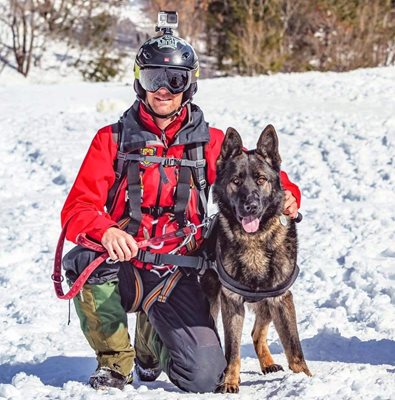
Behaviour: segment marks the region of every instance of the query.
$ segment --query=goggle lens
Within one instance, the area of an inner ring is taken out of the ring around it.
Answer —
[[[140,70],[139,81],[144,90],[151,92],[155,92],[162,87],[164,87],[169,90],[173,94],[177,94],[186,91],[190,87],[191,81],[191,71],[182,70],[171,68],[145,68]]]

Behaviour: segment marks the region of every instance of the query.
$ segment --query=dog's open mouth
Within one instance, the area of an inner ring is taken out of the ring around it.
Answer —
[[[244,217],[241,219],[241,223],[244,230],[248,233],[253,233],[257,231],[259,227],[260,219],[254,216],[246,216],[248,217]]]

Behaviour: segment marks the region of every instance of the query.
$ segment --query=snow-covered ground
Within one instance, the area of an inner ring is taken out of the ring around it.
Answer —
[[[247,314],[242,343],[242,381],[239,395],[206,395],[184,394],[170,383],[163,373],[156,383],[129,386],[122,392],[116,389],[97,392],[84,384],[95,366],[94,355],[82,335],[76,313],[71,309],[71,324],[67,326],[68,304],[56,298],[50,278],[54,252],[60,230],[59,213],[91,139],[99,127],[116,121],[119,115],[135,99],[131,85],[72,83],[44,85],[0,83],[0,322],[0,399],[126,399],[145,400],[159,398],[163,400],[187,399],[280,399],[284,398],[323,399],[395,399],[395,168],[395,67],[379,69],[361,70],[343,74],[329,73],[282,74],[249,78],[225,78],[201,81],[195,100],[205,111],[206,118],[212,125],[222,129],[232,126],[240,132],[249,148],[253,148],[260,133],[267,123],[272,123],[279,133],[283,167],[302,188],[304,221],[298,226],[300,243],[299,263],[301,273],[293,288],[302,343],[307,361],[314,376],[310,378],[287,371],[265,376],[261,375],[251,340],[252,315]],[[286,359],[273,328],[268,340],[275,359],[286,368]],[[130,327],[134,322],[134,316],[130,314]]]

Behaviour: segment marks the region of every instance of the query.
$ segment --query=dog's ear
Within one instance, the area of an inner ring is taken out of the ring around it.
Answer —
[[[238,132],[233,128],[229,127],[226,132],[225,138],[222,145],[220,159],[224,160],[240,155],[243,147],[242,140]]]
[[[278,144],[278,137],[274,128],[272,125],[268,125],[262,132],[257,144],[256,152],[260,155],[275,169],[279,172],[281,165],[281,158],[279,153]]]

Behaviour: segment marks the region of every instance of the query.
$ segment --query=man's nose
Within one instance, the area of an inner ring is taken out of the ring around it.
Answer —
[[[168,88],[162,87],[158,89],[156,93],[165,95],[170,94],[172,93],[167,89]]]

